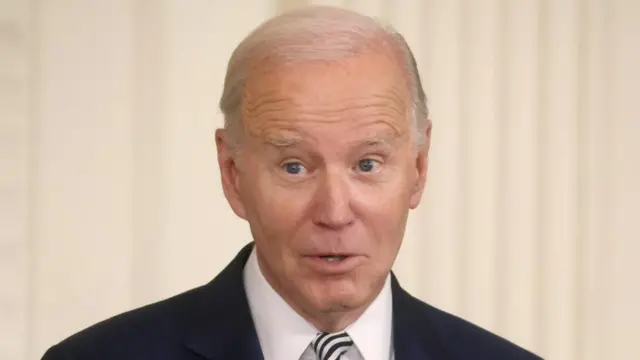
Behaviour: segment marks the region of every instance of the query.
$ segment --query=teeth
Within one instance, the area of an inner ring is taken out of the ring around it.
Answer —
[[[330,262],[337,262],[341,261],[345,259],[345,256],[327,256],[323,258]]]

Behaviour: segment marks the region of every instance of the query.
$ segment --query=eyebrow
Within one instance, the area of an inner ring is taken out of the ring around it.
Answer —
[[[375,136],[364,140],[366,141],[361,144],[367,147],[373,147],[382,145],[383,146],[391,146],[397,139],[397,137],[383,136]]]
[[[292,148],[301,145],[304,141],[301,137],[288,135],[279,135],[277,136],[272,136],[265,139],[265,143],[276,148],[281,149]],[[352,144],[358,147],[362,147],[367,148],[380,146],[387,147],[392,147],[396,142],[400,136],[381,135],[377,135],[366,139],[362,141],[357,141]]]
[[[300,137],[296,136],[278,135],[280,136],[270,136],[264,141],[269,145],[273,146],[277,148],[288,148],[296,146],[303,142]]]

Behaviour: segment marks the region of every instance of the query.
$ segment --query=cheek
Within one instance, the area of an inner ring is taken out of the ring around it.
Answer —
[[[398,176],[394,178],[388,178],[381,182],[372,184],[359,182],[353,182],[351,186],[351,201],[355,209],[365,217],[375,217],[388,223],[390,223],[402,216],[408,211],[409,207],[411,185],[406,177]]]
[[[312,199],[312,192],[302,188],[294,189],[284,188],[276,183],[267,175],[253,177],[256,180],[252,182],[249,193],[248,206],[251,210],[250,212],[253,221],[257,221],[268,235],[273,236],[283,236],[294,231],[300,224],[308,212],[309,205]]]
[[[357,216],[361,221],[369,236],[377,242],[379,247],[388,250],[399,246],[402,239],[409,210],[409,199],[410,197],[407,184],[400,182],[395,183],[389,183],[376,187],[357,185],[352,192],[352,207]]]

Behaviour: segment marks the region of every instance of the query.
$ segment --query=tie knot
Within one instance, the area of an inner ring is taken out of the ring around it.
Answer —
[[[332,333],[319,333],[312,342],[312,346],[317,355],[320,360],[338,360],[342,354],[344,354],[353,344],[353,342],[347,333],[343,331],[344,332]]]

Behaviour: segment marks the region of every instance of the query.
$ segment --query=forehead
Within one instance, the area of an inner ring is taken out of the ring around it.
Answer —
[[[387,127],[401,133],[408,128],[409,122],[410,97],[406,79],[397,63],[385,55],[371,54],[330,62],[310,62],[286,66],[278,66],[257,75],[250,76],[246,84],[242,107],[245,128],[253,135],[261,137],[269,136],[280,129],[295,130],[307,130],[311,127],[333,128],[342,131],[346,129],[372,126]]]

